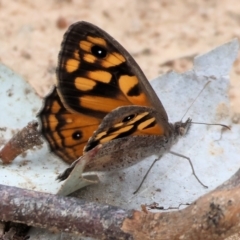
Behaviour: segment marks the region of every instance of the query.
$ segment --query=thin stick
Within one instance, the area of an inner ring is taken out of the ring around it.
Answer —
[[[77,198],[67,197],[28,190],[14,187],[6,186],[0,184],[0,194],[1,198],[0,205],[0,219],[3,221],[11,221],[26,224],[30,226],[52,229],[56,232],[60,231],[78,234],[97,239],[101,236],[101,239],[134,239],[129,237],[129,234],[125,233],[121,228],[124,220],[131,218],[133,214],[131,210],[124,210],[119,207],[98,204],[93,202],[85,201]]]

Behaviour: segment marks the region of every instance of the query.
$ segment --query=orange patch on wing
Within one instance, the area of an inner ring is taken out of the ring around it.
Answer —
[[[126,60],[121,54],[114,52],[109,54],[104,58],[104,59],[101,64],[102,64],[103,67],[107,68],[120,65],[122,63],[126,61]]]
[[[100,143],[105,143],[117,138],[119,135],[120,134],[128,131],[133,128],[133,125],[129,125],[131,126],[126,126],[112,133],[110,134],[112,135],[107,135],[107,136],[102,138],[101,140],[100,138]]]
[[[106,48],[107,44],[106,41],[102,38],[88,36],[87,39],[89,41],[95,44],[102,45],[100,46],[105,46]]]
[[[134,96],[130,96],[128,95],[129,91],[135,87],[138,83],[139,82],[136,76],[132,76],[124,75],[119,78],[119,86],[121,90],[125,95],[130,102],[136,105],[150,106],[151,105],[148,100],[145,94],[144,93],[140,93],[139,95]]]
[[[135,122],[149,114],[148,112],[144,112],[142,113],[137,115],[132,121]]]
[[[106,135],[107,133],[105,130],[104,132],[100,132],[99,135],[98,133],[94,139],[96,141],[100,139]]]
[[[70,149],[69,150],[70,153],[72,157],[72,159],[76,159],[75,160],[81,156],[83,155],[83,150],[86,144],[85,142],[83,143],[78,145]]]
[[[114,123],[113,127],[116,128],[123,126],[125,124],[122,122],[119,123],[115,124]]]
[[[151,105],[148,100],[145,94],[143,93],[142,93],[138,96],[128,96],[129,101],[135,104],[136,105],[151,106]]]
[[[52,135],[52,139],[54,140],[51,141],[53,145],[57,145],[59,144],[55,144],[59,142],[55,140],[60,139],[61,140],[60,136],[59,136],[58,132],[53,132]]]
[[[79,46],[82,50],[83,50],[90,53],[91,51],[91,49],[93,45],[91,42],[85,41],[80,41]]]
[[[81,77],[77,77],[76,79],[75,77],[74,83],[75,87],[79,90],[83,91],[87,91],[91,90],[96,86],[96,82],[93,80],[86,78]]]
[[[94,110],[106,112],[109,112],[118,107],[121,106],[130,105],[128,104],[130,103],[125,100],[115,98],[115,99],[104,97],[95,96],[85,95],[85,96],[80,98],[80,105],[85,108],[90,108],[88,109]]]
[[[148,124],[151,124],[151,120],[153,119],[156,120],[153,118],[151,119],[150,119],[146,121],[139,125],[140,129],[138,128],[140,130],[138,130],[141,134],[145,133],[143,134],[159,135],[164,135],[164,130],[163,126],[161,126],[156,123],[154,126],[144,129],[141,127],[144,127],[144,125],[146,125],[145,128]]]
[[[83,143],[76,146],[72,147],[65,147],[64,149],[60,148],[60,150],[55,150],[56,154],[61,157],[64,161],[69,163],[70,164],[78,158],[83,154],[83,149],[85,145],[85,143]]]
[[[52,146],[56,146],[55,152],[63,158],[67,162],[71,163],[83,154],[83,150],[88,140],[92,135],[97,128],[100,123],[100,120],[95,118],[80,114],[70,113],[65,115],[66,124],[60,129],[60,134],[53,131],[51,135],[47,136],[51,145]],[[76,131],[80,131],[81,136],[78,140],[73,139],[73,135]],[[60,149],[59,151],[56,149]]]
[[[136,76],[134,76],[122,75],[119,79],[119,84],[120,88],[123,92],[126,96],[127,94],[134,86],[138,84],[138,80]]]
[[[72,123],[73,122],[72,118],[67,118],[65,119],[66,123]]]
[[[88,72],[87,76],[92,79],[103,83],[109,83],[111,80],[112,76],[109,72],[103,71],[99,70],[101,71],[92,71]]]
[[[80,61],[72,58],[73,59],[69,59],[66,61],[65,68],[68,73],[70,73],[75,71],[79,68],[80,62]]]
[[[155,118],[151,118],[151,119],[146,120],[139,124],[138,127],[139,130],[144,130],[144,129],[155,121]]]
[[[58,113],[61,108],[61,107],[58,103],[57,101],[54,101],[51,107],[51,113]]]
[[[58,121],[55,116],[56,115],[53,114],[49,115],[48,122],[48,123],[50,127],[50,128],[55,130],[56,126],[58,125]]]
[[[85,115],[74,113],[64,114],[64,119],[68,119],[69,120],[65,122],[67,123],[61,128],[61,131],[64,131],[70,129],[85,129],[84,131],[92,126],[95,126],[96,129],[99,124],[100,124],[100,120],[96,118],[90,117]],[[90,134],[89,138],[91,136]]]
[[[94,131],[95,131],[97,126],[95,125],[91,125],[93,126],[84,127],[80,129],[76,128],[70,129],[71,128],[67,129],[61,131],[61,135],[64,136],[64,144],[66,147],[70,147],[75,145],[77,144],[84,143],[86,144],[88,140],[92,135]],[[75,139],[72,137],[73,135],[76,131],[79,131],[81,136],[80,137],[79,139]]]
[[[97,58],[91,54],[84,54],[83,58],[86,62],[93,63],[98,60],[97,59]]]
[[[80,57],[77,49],[76,51],[75,49],[74,54],[75,59],[80,60]]]
[[[122,54],[115,52],[110,53],[115,57],[119,59],[119,61],[124,62],[127,60],[125,58]]]

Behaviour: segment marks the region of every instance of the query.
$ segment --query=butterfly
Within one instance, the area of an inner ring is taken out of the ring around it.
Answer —
[[[161,102],[142,71],[131,55],[113,38],[107,33],[91,23],[81,21],[70,26],[63,38],[56,72],[57,76],[57,84],[45,99],[44,104],[38,115],[41,125],[41,133],[47,141],[52,152],[68,163],[72,163],[77,159],[101,144],[102,146],[94,158],[85,167],[85,171],[103,171],[128,167],[149,156],[155,154],[159,156],[167,152],[180,136],[185,135],[191,124],[191,118],[184,122],[180,121],[173,124],[168,122],[168,116]]]

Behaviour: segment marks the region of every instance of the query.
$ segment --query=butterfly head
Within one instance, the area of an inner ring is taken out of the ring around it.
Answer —
[[[174,131],[177,136],[184,136],[188,131],[191,125],[192,121],[189,117],[185,122],[180,121],[175,123],[173,126],[174,127]]]

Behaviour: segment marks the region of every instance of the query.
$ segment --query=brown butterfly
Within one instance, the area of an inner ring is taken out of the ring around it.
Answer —
[[[85,171],[94,170],[108,170],[127,167],[132,165],[146,157],[154,154],[161,155],[170,149],[179,136],[185,135],[191,124],[190,118],[185,122],[169,123],[167,114],[161,102],[138,65],[129,53],[113,38],[95,25],[85,22],[78,22],[70,26],[64,37],[61,48],[57,70],[57,85],[50,94],[46,97],[44,105],[39,114],[41,125],[41,132],[46,139],[52,151],[66,162],[71,163],[84,154],[100,144],[103,145],[91,162],[85,167]]]

